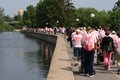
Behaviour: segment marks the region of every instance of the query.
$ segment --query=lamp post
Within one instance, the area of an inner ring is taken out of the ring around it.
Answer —
[[[95,16],[94,12],[93,14],[92,12],[90,16],[91,16],[91,26],[92,28],[93,19]]]
[[[75,26],[78,26],[79,19],[78,18],[76,19],[77,25]]]
[[[57,22],[57,27],[59,23],[59,21],[55,21]]]
[[[46,23],[47,28],[48,27],[48,23]]]

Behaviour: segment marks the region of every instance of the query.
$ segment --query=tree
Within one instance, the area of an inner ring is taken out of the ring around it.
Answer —
[[[71,1],[73,0],[64,0],[64,5],[65,19],[65,25],[71,27],[69,26],[73,26],[75,21],[75,14],[76,8],[75,8],[73,3]]]
[[[118,0],[115,4],[113,8],[113,10],[120,9],[120,0]]]
[[[110,17],[110,22],[111,26],[110,24],[111,28],[111,29],[118,30],[120,29],[120,13],[119,15],[120,11],[119,9],[116,9],[116,10],[109,12],[110,16],[109,19]]]
[[[98,11],[96,9],[92,8],[84,8],[83,7],[79,8],[76,12],[76,18],[80,19],[79,20],[79,24],[78,22],[79,26],[91,26],[91,16],[90,18],[91,13],[94,13],[95,15],[94,19],[92,19],[92,24],[93,22],[92,26],[98,26],[98,21],[97,23],[98,20],[97,19],[98,15],[97,17],[98,13]]]
[[[36,23],[38,24],[38,25],[43,27],[44,25],[45,27],[47,22],[49,25],[50,26],[63,26],[64,24],[64,0],[41,0],[37,5],[36,9],[37,7],[36,11],[38,12],[36,12],[37,16],[37,21],[40,21]],[[59,21],[59,23],[58,25],[56,21]]]
[[[103,11],[99,11],[101,12],[98,12],[97,16],[96,14],[97,18],[96,20],[98,23],[97,22],[98,26],[110,26],[110,22],[108,21],[110,21],[108,12]]]
[[[36,22],[37,22],[37,26],[42,27],[45,22],[44,19],[46,15],[45,14],[47,13],[45,12],[46,10],[45,10],[45,1],[44,0],[40,0],[39,3],[37,4],[37,6],[36,6]],[[45,14],[44,14],[45,13]]]
[[[90,26],[94,27],[103,26],[109,26],[114,29],[118,29],[120,25],[119,22],[120,24],[120,18],[119,20],[120,16],[119,14],[120,6],[120,0],[117,1],[119,2],[116,2],[114,7],[112,11],[105,12],[104,10],[102,11],[98,11],[94,8],[85,8],[87,7],[82,8],[82,7],[78,9],[75,8],[73,3],[71,1],[73,0],[40,0],[36,7],[31,6],[33,5],[28,6],[26,11],[24,11],[23,20],[24,24],[31,27],[43,27],[47,26],[49,27],[60,26],[64,26],[69,27],[74,26],[72,27],[76,26],[76,24],[79,26]],[[92,12],[93,13],[95,14],[95,17],[93,18],[90,16]],[[79,21],[77,23],[76,20],[78,17]],[[59,23],[56,22],[59,21]]]
[[[27,7],[27,11],[24,11],[23,17],[23,21],[24,25],[26,25],[30,27],[36,27],[36,7],[32,6],[34,5],[30,5]]]
[[[4,24],[4,12],[3,14],[4,11],[5,10],[0,7],[0,26]]]
[[[109,12],[110,16],[110,18],[111,28],[115,30],[119,30],[120,28],[120,0],[118,0],[115,4],[111,12]]]

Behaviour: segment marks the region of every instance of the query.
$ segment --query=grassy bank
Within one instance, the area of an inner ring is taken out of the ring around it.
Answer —
[[[3,31],[12,31],[17,28],[14,27],[6,24],[2,25],[0,25],[0,29],[1,33]]]

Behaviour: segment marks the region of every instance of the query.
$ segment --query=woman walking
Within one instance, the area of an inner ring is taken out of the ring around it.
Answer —
[[[105,33],[106,36],[102,39],[101,46],[101,48],[103,52],[104,62],[103,67],[106,69],[110,70],[110,66],[111,62],[112,51],[114,50],[114,45],[113,40],[109,35],[109,33],[111,32],[107,31]]]
[[[79,60],[80,57],[81,59],[81,51],[82,45],[81,44],[82,34],[80,34],[80,30],[78,29],[76,29],[74,36],[72,36],[73,45],[74,45],[73,49],[75,60],[75,65],[77,65]]]
[[[117,61],[118,73],[119,75],[120,73],[120,31],[118,31],[117,34],[118,37],[115,41],[115,48],[116,52],[115,56]]]
[[[85,70],[84,74],[86,75],[89,74],[89,77],[94,77],[94,72],[93,74],[94,68],[93,69],[94,65],[94,52],[95,54],[94,47],[95,42],[96,44],[96,39],[95,35],[92,34],[92,28],[91,27],[87,27],[87,31],[83,34],[82,41],[82,45],[84,49],[84,54],[83,52],[84,56],[84,64]]]

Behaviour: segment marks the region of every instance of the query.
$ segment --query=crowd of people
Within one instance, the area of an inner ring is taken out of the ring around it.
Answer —
[[[44,33],[51,34],[51,33],[55,35],[59,33],[61,33],[65,35],[67,35],[67,41],[70,42],[70,47],[73,48],[73,59],[75,60],[75,64],[74,66],[78,65],[79,61],[81,61],[81,68],[80,72],[84,74],[85,76],[88,75],[90,77],[94,77],[95,72],[94,65],[94,59],[97,54],[97,61],[102,60],[103,62],[103,68],[107,70],[111,70],[111,61],[113,64],[117,64],[118,74],[120,74],[120,31],[110,31],[110,29],[109,27],[99,28],[94,28],[87,26],[89,27],[85,27],[75,28],[71,27],[65,28],[66,27],[61,27],[47,28],[49,27],[41,28],[29,28],[23,27],[23,31],[41,32]],[[99,55],[103,56],[104,57],[99,57]]]
[[[35,32],[39,33],[52,34],[57,35],[55,34],[60,33],[64,34],[66,29],[64,28],[66,27],[51,27],[37,28],[29,28],[25,26],[22,28],[22,31]]]
[[[68,30],[66,29],[67,34],[68,36],[67,41],[71,42],[70,43],[71,48],[73,48],[73,59],[75,59],[75,64],[74,66],[78,65],[79,61],[81,61],[81,71],[84,75],[88,75],[90,77],[94,77],[95,70],[94,69],[94,56],[97,55],[102,54],[103,57],[96,57],[98,58],[97,60],[101,59],[99,58],[104,58],[102,59],[103,61],[103,68],[107,70],[111,70],[111,63],[112,61],[114,65],[117,60],[118,75],[119,73],[120,75],[120,31],[110,31],[110,28],[109,27],[99,28],[84,27],[82,28],[76,28],[78,29],[73,28],[69,28]]]

